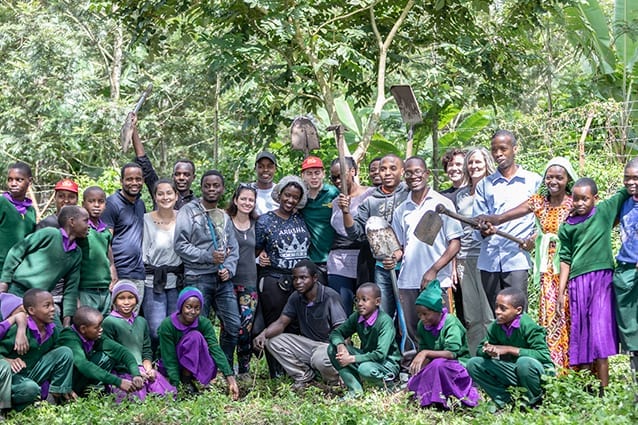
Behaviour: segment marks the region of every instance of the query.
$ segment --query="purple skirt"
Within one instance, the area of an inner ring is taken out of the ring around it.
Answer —
[[[113,385],[109,386],[110,391],[115,394],[117,403],[119,403],[126,398],[133,399],[139,399],[140,401],[144,401],[148,393],[153,394],[165,395],[169,393],[176,394],[177,392],[176,388],[170,384],[168,380],[158,371],[156,371],[156,379],[152,382],[148,381],[140,390],[131,393],[127,393]],[[119,378],[132,380],[132,376],[127,373],[115,373]],[[144,371],[144,367],[139,365],[140,372]]]
[[[191,330],[183,335],[176,347],[177,358],[180,365],[191,373],[195,379],[205,386],[217,375],[217,367],[215,362],[209,352],[209,346],[204,336],[199,331]]]
[[[453,396],[457,398],[464,404],[468,406],[476,406],[479,396],[477,389],[473,385],[472,380],[464,366],[458,360],[452,360],[440,358],[433,360],[417,374],[410,378],[406,387],[413,392],[420,403],[422,407],[437,403],[448,409],[447,398]]]
[[[569,351],[569,362],[571,366],[591,363],[596,359],[605,359],[618,353],[618,339],[614,309],[614,301],[612,280],[613,276],[613,270],[600,270],[581,275],[570,280],[568,285],[569,293],[569,304],[571,320]]]

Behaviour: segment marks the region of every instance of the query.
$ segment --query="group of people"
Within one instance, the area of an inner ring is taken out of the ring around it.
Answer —
[[[348,397],[357,397],[368,384],[399,389],[402,370],[410,375],[407,386],[423,406],[447,407],[450,396],[471,407],[477,404],[480,386],[500,408],[510,402],[509,386],[525,387],[529,406],[541,401],[543,375],[589,367],[601,381],[601,392],[609,382],[607,358],[619,352],[619,337],[635,371],[638,360],[637,277],[638,159],[626,164],[623,190],[598,204],[595,181],[577,176],[566,158],[551,158],[541,177],[516,163],[517,140],[511,132],[500,130],[492,136],[490,148],[449,151],[442,164],[453,185],[439,194],[429,186],[430,171],[423,158],[386,155],[369,163],[369,188],[360,184],[356,162],[346,157],[344,173],[337,158],[330,164],[328,185],[322,159],[307,155],[300,167],[300,175],[287,175],[275,182],[278,163],[275,154],[264,150],[255,157],[256,182],[237,185],[226,210],[219,208],[227,183],[220,171],[208,170],[200,176],[201,198],[190,189],[197,173],[191,160],[177,160],[171,180],[158,177],[134,125],[132,137],[136,158],[121,168],[121,189],[108,197],[100,187],[86,187],[79,206],[79,187],[67,178],[55,185],[56,213],[36,223],[35,210],[26,195],[33,176],[26,163],[11,164],[0,208],[0,409],[22,409],[40,398],[64,402],[100,385],[122,398],[200,390],[222,372],[233,400],[240,396],[235,376],[248,377],[252,354],[264,352],[272,379],[287,373],[297,391],[322,378],[330,386],[346,386]],[[382,258],[374,256],[365,235],[369,217],[384,217],[397,237],[400,248]],[[424,243],[415,231],[426,213],[440,205],[476,220],[476,227],[442,214],[440,229],[431,243]],[[529,270],[540,293],[538,323],[526,313]],[[615,265],[611,245],[611,229],[619,219],[622,243]],[[153,209],[149,213],[140,197],[145,183],[152,195]],[[417,342],[412,353],[397,343],[404,337]],[[221,321],[219,342],[210,318],[213,313]],[[400,313],[405,317],[405,330],[396,324]],[[356,333],[360,344],[351,344]]]

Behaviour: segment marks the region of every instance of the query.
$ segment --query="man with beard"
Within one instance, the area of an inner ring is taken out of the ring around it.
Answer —
[[[473,216],[501,214],[521,204],[537,191],[542,178],[538,174],[525,170],[514,161],[518,148],[517,140],[513,133],[505,130],[498,130],[491,139],[491,153],[497,165],[497,170],[479,182],[476,187],[476,193],[473,204]],[[491,223],[485,223],[486,229],[481,232],[476,232],[478,238],[483,237],[477,266],[481,272],[481,279],[490,305],[494,312],[496,295],[504,288],[515,287],[527,296],[528,271],[531,265],[530,255],[516,243],[500,236],[494,235],[495,228]],[[498,227],[499,229],[519,238],[527,240],[534,232],[534,216],[530,213],[520,218],[512,220]]]
[[[193,162],[187,159],[180,159],[174,163],[172,177],[178,192],[178,198],[173,209],[179,210],[182,206],[196,198],[190,188],[195,177],[195,167]],[[156,184],[159,178],[150,160],[146,154],[137,129],[136,124],[137,119],[135,114],[131,112],[132,116],[132,126],[133,130],[132,137],[133,146],[136,154],[135,163],[139,165],[143,170],[144,182],[152,196]],[[153,199],[154,207],[156,209],[155,202]]]
[[[102,219],[113,232],[112,249],[118,279],[128,279],[134,282],[140,295],[140,305],[143,298],[145,273],[142,252],[142,243],[144,223],[145,206],[140,194],[143,183],[143,172],[141,167],[134,163],[126,163],[121,170],[121,189],[108,197]]]
[[[239,257],[239,248],[230,218],[223,209],[218,208],[218,202],[225,190],[225,180],[218,170],[209,170],[202,175],[201,182],[202,197],[187,204],[178,212],[175,226],[174,249],[183,261],[185,286],[192,286],[201,291],[203,298],[202,315],[207,318],[212,307],[222,323],[222,331],[220,337],[220,344],[230,364],[233,364],[233,354],[238,341],[240,325],[240,314],[231,279],[234,277]]]
[[[433,190],[428,185],[429,171],[424,160],[417,156],[406,159],[404,177],[411,194],[393,213],[392,227],[403,250],[394,253],[395,258],[403,263],[396,283],[399,289],[401,305],[404,311],[408,333],[412,340],[416,341],[418,319],[415,302],[420,293],[433,279],[438,279],[443,288],[451,286],[451,261],[460,250],[460,238],[463,233],[461,223],[445,215],[441,216],[443,225],[431,246],[421,241],[414,234],[414,230],[426,211],[434,211],[438,203],[453,211],[456,209],[449,199]],[[444,289],[443,296],[444,304],[450,305]]]

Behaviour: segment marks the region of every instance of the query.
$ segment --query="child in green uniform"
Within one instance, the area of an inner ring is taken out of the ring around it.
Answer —
[[[362,383],[366,381],[379,385],[396,380],[399,373],[399,362],[401,355],[395,339],[396,334],[392,318],[379,308],[381,301],[381,293],[379,287],[373,283],[365,283],[357,289],[355,303],[357,311],[348,317],[348,319],[331,333],[329,338],[328,355],[333,365],[349,390],[349,397],[363,393]],[[359,336],[361,343],[360,348],[356,348],[351,345],[346,345],[345,341],[355,333]]]
[[[72,352],[74,366],[73,375],[73,387],[76,393],[81,394],[90,385],[98,384],[113,385],[127,392],[138,391],[143,385],[143,380],[138,369],[135,357],[122,345],[106,337],[102,337],[102,327],[103,315],[97,310],[88,306],[80,306],[73,317],[73,324],[70,328],[66,328],[60,333],[59,345],[68,347]],[[125,367],[132,376],[132,379],[122,379],[110,371],[117,366]]]
[[[171,384],[177,386],[181,383],[185,384],[189,390],[195,391],[194,380],[205,386],[215,377],[218,369],[223,373],[227,381],[231,398],[236,401],[239,396],[239,390],[231,367],[217,340],[213,326],[210,320],[200,314],[203,303],[202,293],[194,287],[186,287],[180,292],[177,303],[177,311],[163,320],[158,330],[162,367]]]
[[[477,356],[470,359],[466,367],[474,382],[484,389],[500,409],[512,400],[508,387],[522,387],[526,389],[526,404],[531,406],[540,402],[542,395],[541,376],[545,374],[554,374],[554,368],[545,336],[545,329],[538,325],[530,316],[523,312],[526,301],[525,295],[518,289],[511,287],[498,292],[495,307],[496,320],[489,326],[486,336],[477,349]]]
[[[435,279],[420,293],[415,302],[417,314],[420,320],[417,327],[417,333],[419,344],[419,351],[410,365],[410,372],[412,376],[408,382],[407,388],[414,393],[422,407],[433,405],[448,409],[447,399],[451,396],[458,398],[464,404],[468,406],[476,406],[478,399],[478,393],[467,371],[464,366],[469,358],[469,353],[465,329],[457,317],[450,313],[443,307],[442,292],[439,281]]]
[[[76,206],[66,206],[61,209],[59,216],[60,229],[50,228],[41,229],[29,236],[9,250],[0,278],[0,292],[3,283],[8,284],[10,293],[21,297],[29,288],[35,288],[52,291],[60,278],[64,278],[66,283],[64,290],[63,309],[64,325],[68,326],[77,307],[77,291],[80,275],[81,251],[77,248],[76,239],[85,238],[88,230],[88,213],[83,208]]]
[[[3,339],[13,325],[17,323],[17,328],[14,349],[18,355],[25,355],[29,348],[29,345],[26,337],[27,321],[26,311],[24,310],[22,298],[16,296],[11,294],[2,293],[0,296],[0,318],[0,340]],[[3,412],[7,410],[11,407],[11,389],[12,373],[10,365],[6,360],[2,359],[0,362],[0,420]]]
[[[139,294],[135,284],[128,280],[121,280],[113,288],[113,309],[103,322],[104,335],[121,344],[131,352],[135,358],[141,375],[144,380],[144,385],[141,389],[129,395],[143,401],[148,393],[163,395],[177,392],[176,388],[169,383],[165,377],[154,368],[152,361],[152,355],[150,333],[148,323],[145,318],[137,315],[134,310],[139,303]],[[117,374],[122,378],[131,379],[131,375],[126,371],[117,370]],[[124,394],[119,391],[115,390],[118,400],[124,398]]]
[[[80,279],[78,295],[81,305],[87,305],[95,308],[106,316],[111,310],[111,300],[110,287],[117,279],[117,273],[115,269],[111,247],[112,237],[112,232],[100,218],[106,206],[106,193],[95,185],[84,190],[82,206],[89,213],[89,230],[86,238],[77,240],[82,252],[82,260],[80,270]]]
[[[15,348],[17,325],[11,327],[4,338],[0,342],[0,354],[10,365],[13,373],[11,384],[11,396],[13,408],[19,411],[36,401],[41,395],[41,386],[45,381],[49,382],[48,392],[57,400],[66,399],[75,399],[76,396],[72,389],[72,382],[73,360],[71,350],[65,347],[54,348],[58,340],[59,332],[53,322],[55,314],[55,308],[52,296],[49,292],[39,289],[30,289],[24,293],[23,303],[28,315],[27,321],[29,350],[23,354],[18,354]]]
[[[32,173],[30,168],[26,163],[19,162],[9,166],[7,181],[7,191],[0,196],[0,271],[6,259],[7,254],[12,247],[17,243],[23,240],[26,236],[35,231],[36,223],[36,214],[30,199],[25,196],[32,181]],[[0,288],[0,292],[6,292],[6,286],[4,289]]]

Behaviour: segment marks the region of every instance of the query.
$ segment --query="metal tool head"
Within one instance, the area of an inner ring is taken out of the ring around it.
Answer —
[[[370,245],[370,248],[374,258],[378,260],[382,260],[392,256],[395,251],[402,249],[395,234],[390,224],[382,217],[376,216],[371,216],[366,223],[366,235]]]
[[[293,149],[302,151],[307,154],[310,150],[319,149],[320,146],[316,128],[310,117],[306,116],[299,116],[293,120],[290,131],[291,139],[291,144]]]
[[[402,119],[404,123],[413,125],[422,122],[422,116],[418,102],[410,85],[393,85],[390,89],[399,109]]]
[[[428,210],[422,216],[414,230],[414,234],[418,240],[432,246],[442,227],[442,220],[440,216],[436,211]]]

